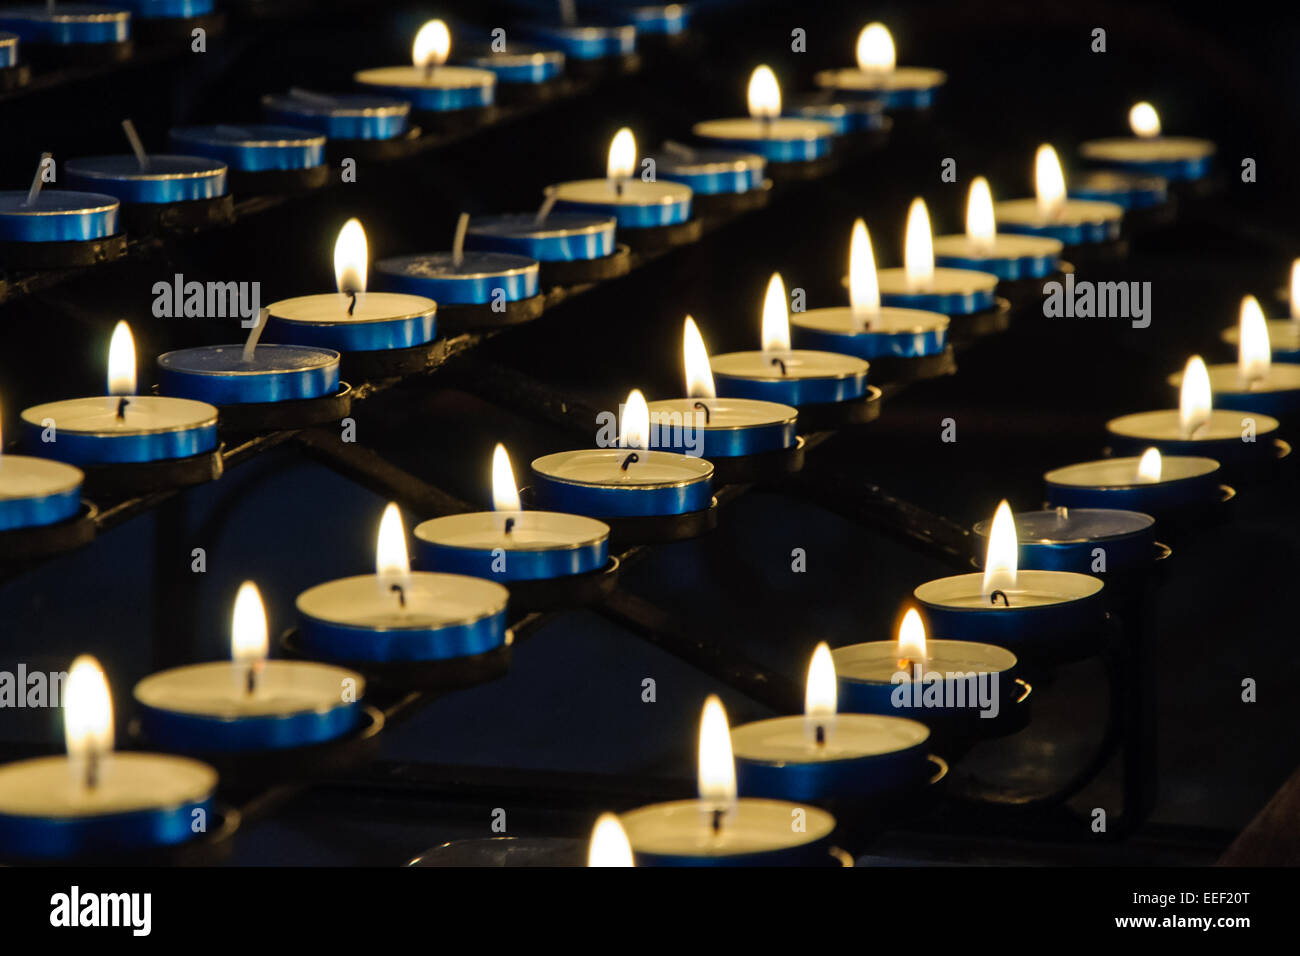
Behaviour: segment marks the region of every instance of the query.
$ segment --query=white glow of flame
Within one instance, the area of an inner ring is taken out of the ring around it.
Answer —
[[[425,23],[417,33],[412,46],[412,59],[415,66],[424,69],[443,65],[448,60],[451,44],[451,38],[447,24],[438,18]]]
[[[268,650],[268,626],[262,598],[256,585],[251,581],[244,581],[237,592],[232,618],[231,637],[232,660],[239,663],[255,663],[265,660]]]
[[[492,483],[494,511],[521,511],[522,507],[509,456],[503,444],[497,443],[494,448],[492,468]]]
[[[991,190],[987,180],[983,176],[974,178],[970,187],[966,212],[966,234],[981,254],[989,254],[993,251],[996,233],[996,224]]]
[[[748,110],[751,117],[758,119],[770,119],[781,116],[782,96],[778,81],[773,71],[767,65],[761,65],[753,71],[748,85],[747,94]]]
[[[1289,297],[1290,313],[1292,319],[1300,321],[1300,259],[1295,259],[1293,263],[1290,275]]]
[[[376,558],[376,573],[382,578],[403,578],[409,575],[410,569],[405,533],[400,512],[396,504],[390,502],[384,510],[377,535]]]
[[[716,398],[716,389],[708,354],[700,332],[693,318],[688,314],[684,320],[683,339],[683,356],[687,398]]]
[[[787,296],[781,274],[773,273],[766,290],[763,306],[761,332],[762,351],[766,353],[785,353],[791,351],[791,342]]]
[[[808,718],[823,719],[834,717],[837,711],[837,679],[830,648],[824,641],[816,646],[811,659],[806,682],[805,705],[805,714]]]
[[[1210,420],[1212,407],[1211,389],[1208,370],[1202,358],[1198,355],[1194,355],[1186,362],[1180,392],[1179,413],[1180,427],[1184,436],[1191,437],[1196,431]]]
[[[633,853],[628,837],[617,815],[607,812],[599,817],[592,831],[588,856],[588,867],[634,867]]]
[[[1254,296],[1247,295],[1243,299],[1240,309],[1239,321],[1238,374],[1242,383],[1249,385],[1264,379],[1269,375],[1271,360],[1271,346],[1267,324],[1260,304]]]
[[[904,252],[904,264],[908,289],[912,291],[923,291],[932,288],[935,268],[931,225],[925,201],[918,197],[913,200],[909,208],[906,228]]]
[[[1152,138],[1161,135],[1161,123],[1156,109],[1149,103],[1144,101],[1134,104],[1129,113],[1129,124],[1134,134],[1141,138]]]
[[[367,282],[368,260],[368,248],[366,236],[359,219],[351,218],[343,225],[337,237],[333,253],[334,271],[338,292],[345,294],[361,293],[365,291]]]
[[[856,219],[852,229],[849,262],[849,294],[852,317],[859,327],[864,327],[879,314],[881,306],[878,278],[870,237],[863,219]]]
[[[1158,448],[1152,447],[1146,450],[1141,457],[1137,467],[1137,477],[1139,481],[1156,483],[1162,480],[1162,458]]]
[[[619,434],[620,447],[646,449],[648,445],[650,425],[649,410],[645,397],[639,389],[632,389],[621,411]]]
[[[69,670],[65,686],[64,721],[65,742],[68,755],[77,763],[93,756],[101,756],[111,752],[114,743],[113,706],[106,678],[97,659],[89,655],[81,655],[74,660]]]
[[[1038,147],[1035,158],[1035,184],[1037,207],[1040,215],[1046,218],[1056,218],[1063,209],[1066,199],[1066,189],[1063,171],[1057,153],[1051,145],[1043,144]]]
[[[889,30],[881,23],[873,22],[862,29],[856,42],[856,58],[859,69],[865,72],[884,73],[894,71],[896,64],[896,54],[895,45]]]
[[[909,661],[924,668],[927,650],[925,626],[916,608],[909,608],[899,625],[897,641],[898,645],[898,656],[900,661]]]
[[[607,161],[607,179],[612,183],[622,182],[630,178],[635,170],[637,151],[635,138],[630,128],[624,127],[617,131],[610,144]]]
[[[1007,590],[1015,587],[1017,582],[1018,548],[1018,537],[1011,509],[1007,501],[1003,499],[997,507],[990,531],[981,592],[986,600],[997,589]]]
[[[716,808],[728,807],[735,801],[737,794],[735,768],[729,726],[725,710],[720,699],[715,695],[710,695],[704,704],[699,733],[698,766],[698,791],[700,799]]]
[[[107,386],[109,395],[127,396],[134,395],[136,390],[136,362],[135,349],[132,334],[126,321],[119,321],[114,328],[110,342],[107,367]]]

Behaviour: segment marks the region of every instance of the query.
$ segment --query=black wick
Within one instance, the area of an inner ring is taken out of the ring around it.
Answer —
[[[517,520],[513,517],[508,517],[505,522],[504,527],[504,533],[507,535],[511,534]]]
[[[116,413],[116,418],[120,421],[124,420],[126,407],[129,405],[129,398],[124,396],[120,397]]]
[[[693,407],[698,410],[702,410],[704,412],[706,425],[710,424],[711,418],[710,408],[703,401],[696,401]]]
[[[624,185],[622,179],[615,180],[615,186],[616,196],[622,197],[624,192]]]
[[[715,808],[712,812],[712,830],[715,835],[721,832],[723,818],[725,814],[725,810],[721,808]]]
[[[353,316],[355,307],[356,307],[358,294],[356,291],[350,293],[351,298],[347,313],[349,316]]]
[[[91,749],[87,755],[87,761],[85,779],[86,788],[91,790],[95,789],[98,785],[100,777],[100,755],[97,750]]]
[[[257,681],[256,676],[256,665],[251,663],[246,676],[246,688],[247,694],[251,696],[255,693]]]
[[[406,597],[404,589],[401,584],[394,583],[390,587],[390,591],[397,593],[400,607],[405,608],[406,606]]]
[[[780,367],[782,376],[786,376],[788,374],[785,362],[780,357],[773,357],[771,360],[771,364],[777,365]]]
[[[821,724],[817,724],[815,731],[816,742],[819,747],[825,745],[826,741],[826,737],[825,726]]]
[[[627,471],[631,464],[640,461],[639,456],[635,451],[627,455],[621,465],[621,470]]]
[[[1006,593],[1000,589],[995,589],[990,595],[990,602],[993,606],[997,604],[997,599],[1000,595],[1002,599],[1004,607],[1010,607],[1009,599]]]

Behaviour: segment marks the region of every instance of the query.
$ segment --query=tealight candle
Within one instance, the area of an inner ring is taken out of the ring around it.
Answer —
[[[321,187],[328,180],[329,169],[324,162],[326,137],[313,130],[270,124],[250,124],[238,125],[219,124],[203,126],[174,127],[169,134],[172,146],[178,150],[218,160],[228,165],[234,192],[282,189],[305,189]]]
[[[44,181],[53,161],[49,152],[41,156],[31,187],[25,191],[0,191],[0,258],[12,267],[48,267],[86,265],[125,254],[126,239],[119,231],[120,201],[108,194],[65,190],[43,190]]]
[[[819,159],[830,154],[834,126],[819,120],[781,116],[781,90],[775,75],[769,67],[762,65],[753,70],[748,87],[748,118],[734,118],[704,121],[694,125],[692,131],[695,136],[715,146],[755,153],[774,163],[797,163]]]
[[[1213,401],[1247,412],[1262,412],[1274,415],[1289,415],[1300,409],[1300,364],[1273,364],[1268,325],[1258,300],[1249,294],[1242,300],[1238,329],[1238,360],[1236,364],[1217,364],[1208,366],[1207,370]],[[1176,387],[1180,387],[1184,376],[1179,373],[1169,376],[1169,382]]]
[[[837,713],[837,670],[830,647],[821,642],[814,651],[808,672],[804,715],[766,719],[739,726],[731,731],[739,792],[744,795],[798,801],[905,792],[917,788],[928,776],[928,745],[930,733],[924,724],[898,716],[879,716],[862,713]]]
[[[889,122],[878,100],[833,96],[830,90],[783,100],[782,115],[789,117],[814,120],[830,124],[836,136],[846,136],[859,133],[879,132],[888,128]]]
[[[1080,154],[1094,163],[1162,177],[1171,181],[1198,180],[1208,175],[1215,150],[1214,143],[1201,139],[1163,136],[1158,113],[1150,103],[1140,102],[1131,107],[1129,118],[1134,137],[1095,140],[1081,143]]]
[[[18,44],[19,38],[17,34],[0,32],[0,70],[8,70],[18,65]]]
[[[677,225],[690,220],[692,192],[689,186],[675,182],[632,178],[637,165],[636,141],[630,129],[625,127],[619,130],[611,141],[608,157],[606,178],[571,181],[549,187],[548,192],[554,196],[556,208],[563,211],[577,211],[615,216],[619,232]]]
[[[765,201],[770,181],[765,179],[766,161],[760,154],[723,149],[699,149],[670,140],[664,143],[659,153],[653,156],[657,178],[685,184],[692,190],[697,212],[740,210]]]
[[[783,801],[737,796],[737,775],[726,715],[719,698],[711,695],[704,704],[699,739],[699,798],[652,805],[626,812],[620,818],[638,865],[685,866],[805,865],[819,862],[828,852],[828,841],[836,824],[835,818],[821,809]],[[793,819],[802,813],[804,827],[791,826]]]
[[[537,95],[550,88],[564,73],[565,54],[558,49],[548,49],[510,42],[504,49],[491,48],[481,53],[464,58],[464,62],[473,68],[491,71],[496,77],[498,93],[505,97],[523,95]]]
[[[1069,247],[1111,241],[1119,238],[1124,210],[1119,204],[1068,198],[1062,169],[1056,152],[1049,144],[1039,145],[1035,159],[1035,198],[1029,199],[1005,200],[996,204],[994,213],[1002,231],[1057,239]]]
[[[151,744],[186,753],[228,753],[287,749],[324,743],[352,732],[358,725],[365,682],[361,675],[335,666],[305,661],[268,660],[267,622],[261,596],[253,582],[244,582],[238,591],[232,622],[232,660],[181,666],[150,675],[135,685],[134,696],[140,709],[141,732]]]
[[[1018,512],[1013,516],[1018,536],[1018,565],[1023,568],[1101,574],[1127,571],[1152,565],[1156,552],[1154,534],[1155,518],[1148,514],[1130,510],[1118,510],[1112,506],[1100,507],[1057,506],[1053,510]],[[976,538],[987,540],[991,534],[991,522],[986,520],[976,524],[972,530]]]
[[[603,568],[608,562],[609,525],[581,515],[544,511],[523,511],[508,455],[503,445],[497,444],[492,458],[494,511],[450,515],[421,522],[414,530],[421,565],[429,570],[469,575],[504,582],[549,579],[585,574]]]
[[[725,353],[713,357],[711,365],[719,393],[722,397],[756,399],[798,407],[856,401],[868,395],[867,377],[868,363],[856,357],[833,352],[792,349],[788,307],[785,288],[779,273],[774,273],[768,284],[762,312],[762,351]]]
[[[944,313],[951,316],[965,316],[994,309],[996,302],[995,292],[999,279],[999,275],[969,268],[936,268],[930,220],[925,202],[918,197],[910,205],[907,220],[904,250],[904,267],[878,270],[878,285],[881,302],[886,305]]]
[[[1293,263],[1290,275],[1289,297],[1290,317],[1285,319],[1266,319],[1267,335],[1273,360],[1288,363],[1300,363],[1300,258]],[[1238,345],[1240,341],[1240,327],[1235,325],[1224,330],[1221,336],[1224,342],[1233,345]]]
[[[73,661],[64,689],[64,727],[67,755],[37,758],[0,766],[0,845],[8,858],[49,861],[104,857],[120,859],[125,854],[178,845],[195,838],[195,820],[211,818],[218,773],[211,767],[190,758],[141,752],[113,753],[112,699],[102,669],[93,657],[83,656]]]
[[[588,851],[587,867],[631,867],[635,865],[632,848],[625,830],[616,814],[605,812],[598,818],[593,828]]]
[[[30,80],[31,71],[28,65],[20,61],[19,46],[19,37],[16,33],[0,32],[0,91],[16,89],[26,85]]]
[[[929,68],[896,66],[896,50],[891,33],[882,23],[870,23],[860,32],[856,45],[857,69],[842,69],[821,71],[815,75],[814,81],[819,86],[879,99],[884,107],[891,110],[923,109],[932,105],[935,94],[948,78],[943,71]]]
[[[313,130],[323,134],[330,140],[367,141],[398,139],[408,132],[411,104],[405,100],[366,93],[320,93],[292,87],[286,94],[268,94],[262,97],[261,103],[264,115],[273,123]]]
[[[1209,458],[1180,455],[1162,455],[1157,448],[1149,448],[1139,457],[1117,457],[1075,464],[1051,470],[1044,475],[1049,506],[1062,509],[1121,509],[1148,514],[1163,519],[1192,507],[1205,506],[1219,497],[1219,462]]]
[[[1126,216],[1142,210],[1150,210],[1163,205],[1168,201],[1168,182],[1163,177],[1122,172],[1113,170],[1096,170],[1072,177],[1066,193],[1070,199],[1110,202],[1121,206],[1125,211]]]
[[[505,618],[508,592],[502,585],[471,576],[410,571],[403,526],[395,503],[387,505],[379,528],[375,574],[349,577],[317,585],[299,594],[296,603],[300,618],[300,649],[305,655],[329,661],[381,663],[402,662],[443,662],[491,653],[507,645]]]
[[[945,577],[927,582],[915,588],[914,597],[921,603],[934,634],[940,639],[964,639],[981,641],[1010,649],[1019,656],[1056,659],[1071,656],[1100,624],[1102,580],[1091,575],[1063,571],[1018,569],[1018,536],[1010,506],[1004,501],[999,504],[990,533],[984,571]]]
[[[933,239],[932,246],[935,263],[943,267],[974,270],[995,275],[1000,280],[1042,279],[1059,271],[1063,243],[1056,238],[1002,233],[997,232],[994,207],[988,181],[983,177],[976,177],[971,184],[968,196],[965,234],[937,236]]]
[[[493,104],[497,76],[492,71],[470,67],[446,65],[451,47],[450,31],[444,21],[435,19],[425,23],[417,33],[412,46],[412,65],[361,70],[354,75],[355,83],[409,100],[415,110],[428,114],[452,113],[483,109]]]
[[[18,35],[24,43],[40,49],[48,54],[55,54],[62,60],[76,60],[80,62],[116,62],[132,55],[130,10],[89,4],[48,2],[21,6],[8,6],[0,10],[0,28]]]
[[[1268,440],[1279,428],[1278,420],[1264,413],[1214,409],[1208,371],[1200,355],[1189,358],[1181,383],[1179,408],[1130,414],[1108,421],[1106,427],[1117,452],[1140,451],[1152,445],[1164,455],[1204,455],[1227,465],[1234,465],[1259,462],[1270,455],[1273,444]]]
[[[81,505],[81,488],[84,478],[83,472],[73,466],[45,458],[5,454],[0,449],[0,532],[54,524],[70,519],[79,512]]]
[[[107,396],[57,401],[29,407],[21,413],[25,444],[45,456],[78,465],[103,465],[152,462],[187,458],[212,451],[217,445],[217,409],[204,401],[149,395],[136,395],[136,367],[133,341],[128,324],[119,321],[113,332],[108,359],[108,392]]]
[[[616,219],[611,215],[583,213],[552,213],[549,199],[537,213],[495,215],[475,218],[469,224],[465,241],[467,247],[473,250],[509,254],[537,260],[542,283],[562,285],[611,278],[626,272],[630,265],[630,256],[620,253],[615,241]]]
[[[662,36],[676,36],[684,33],[689,23],[691,8],[686,4],[678,3],[656,4],[638,4],[619,12],[630,19],[639,34]]]
[[[519,31],[539,44],[562,51],[567,58],[579,64],[630,57],[636,52],[637,30],[633,23],[609,23],[593,22],[578,24],[571,3],[567,8],[562,0],[560,22],[536,22],[522,25]]]

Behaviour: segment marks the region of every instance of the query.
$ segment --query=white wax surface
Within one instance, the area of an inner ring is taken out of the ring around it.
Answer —
[[[845,378],[865,374],[869,368],[866,361],[837,353],[807,350],[793,350],[780,352],[752,351],[725,353],[712,357],[711,364],[714,373],[743,378],[770,380],[811,379],[822,378]],[[779,357],[785,366],[784,373],[774,359]]]
[[[848,307],[834,307],[809,310],[801,313],[791,313],[790,320],[792,325],[831,333],[846,334],[864,332],[895,334],[913,333],[922,334],[946,329],[950,323],[949,317],[941,313],[924,310],[895,307],[883,307],[869,319],[869,327],[861,328],[855,320],[852,309]]]
[[[1214,154],[1216,147],[1212,142],[1198,138],[1156,136],[1147,138],[1133,137],[1110,138],[1084,142],[1080,147],[1080,154],[1086,158],[1124,163],[1147,162],[1163,162],[1198,159]]]
[[[1295,351],[1300,350],[1300,321],[1285,319],[1279,320],[1267,320],[1266,324],[1272,351]],[[1240,340],[1240,327],[1235,325],[1224,330],[1221,336],[1224,342],[1234,345],[1238,344]]]
[[[725,430],[796,421],[798,409],[779,403],[739,398],[684,398],[648,402],[652,425],[658,424],[660,429],[688,425],[706,430]],[[708,423],[705,422],[705,413],[695,407],[696,402],[702,402],[708,409]]]
[[[116,417],[120,399],[116,396],[104,396],[58,401],[30,407],[21,413],[22,421],[38,426],[46,419],[53,420],[58,431],[83,434],[120,435],[154,433],[194,429],[203,425],[216,423],[218,412],[215,407],[206,403],[188,399],[147,395],[127,396],[129,402],[122,419]]]
[[[998,646],[968,641],[927,639],[922,671],[923,677],[930,672],[949,673],[1003,673],[1018,665],[1014,653]],[[911,677],[915,667],[899,668],[899,644],[895,641],[875,641],[841,647],[831,651],[836,673],[839,678],[890,685],[893,676],[903,669]]]
[[[1012,223],[1042,227],[1052,225],[1077,225],[1108,222],[1122,219],[1124,209],[1117,204],[1102,201],[1066,199],[1057,215],[1046,217],[1041,213],[1036,198],[1003,200],[995,204],[995,218],[1000,224]]]
[[[819,86],[844,90],[888,92],[898,90],[926,89],[939,86],[946,82],[947,76],[944,71],[931,68],[900,66],[888,71],[865,71],[853,68],[822,71],[816,74],[815,81]]]
[[[1061,241],[1048,237],[1002,233],[995,233],[991,246],[984,247],[966,234],[935,236],[932,241],[934,256],[949,256],[973,259],[1008,259],[1059,256],[1065,247]]]
[[[0,499],[15,499],[45,497],[69,491],[81,485],[84,477],[80,470],[70,465],[50,459],[27,456],[0,454]]]
[[[819,746],[809,729],[817,724],[801,715],[768,719],[737,726],[731,732],[733,751],[737,757],[762,762],[795,764],[824,762],[878,756],[912,748],[923,744],[930,736],[929,729],[922,723],[902,717],[841,713],[826,721],[825,745]]]
[[[496,76],[492,71],[469,67],[442,65],[430,71],[413,65],[366,69],[354,74],[354,79],[358,84],[397,88],[442,89],[462,89],[495,85]]]
[[[1234,364],[1214,364],[1207,367],[1212,393],[1266,393],[1300,389],[1300,365],[1285,363],[1272,363],[1266,376],[1247,383],[1240,378],[1238,366]],[[1168,381],[1172,386],[1181,387],[1184,373],[1178,372],[1169,376]]]
[[[591,179],[565,182],[553,186],[557,201],[614,206],[642,206],[677,205],[690,199],[693,193],[690,187],[683,184],[667,181],[645,182],[638,178],[623,181],[621,194],[608,179]]]
[[[732,140],[747,141],[766,140],[782,142],[797,141],[813,141],[832,137],[835,131],[831,124],[822,121],[787,117],[776,117],[766,121],[760,119],[739,117],[699,122],[693,126],[693,133],[698,137],[716,140]]]
[[[1121,457],[1084,462],[1055,469],[1046,473],[1044,480],[1052,484],[1096,488],[1124,488],[1145,485],[1155,485],[1208,475],[1218,470],[1220,464],[1213,459],[1193,456],[1172,456],[1162,456],[1161,480],[1157,482],[1137,477],[1140,457]]]
[[[733,811],[724,819],[721,831],[715,835],[710,824],[710,805],[697,800],[685,800],[651,805],[623,813],[620,818],[634,851],[666,855],[712,857],[781,850],[808,844],[826,838],[834,830],[835,818],[816,807],[766,799],[742,798],[737,801]],[[792,829],[793,809],[804,809],[806,828],[803,833]]]
[[[88,790],[66,756],[49,756],[0,766],[0,813],[19,816],[73,819],[154,809],[172,808],[208,797],[216,787],[218,773],[206,764],[184,757],[148,753],[118,752],[103,757],[98,785]]]
[[[357,673],[330,665],[306,661],[266,660],[258,674],[254,694],[247,693],[248,664],[220,661],[185,666],[153,674],[141,680],[134,689],[134,696],[141,704],[158,709],[192,715],[228,719],[247,717],[285,716],[301,713],[323,713],[342,705],[345,681],[350,681],[357,700],[364,691],[364,679]]]
[[[1189,437],[1183,434],[1178,409],[1170,409],[1129,414],[1110,420],[1107,424],[1107,430],[1115,434],[1136,439],[1194,441],[1240,439],[1243,433],[1243,422],[1248,418],[1254,420],[1256,436],[1277,430],[1279,422],[1270,416],[1258,413],[1216,409],[1211,411],[1209,421]]]
[[[360,575],[331,581],[310,588],[299,595],[296,602],[297,610],[305,616],[335,624],[374,630],[428,630],[475,621],[496,614],[506,606],[508,591],[502,586],[491,581],[460,575],[425,572],[412,572],[400,579],[396,576]],[[390,585],[400,580],[405,589],[405,607],[401,607],[398,594],[390,590]]]
[[[605,523],[585,516],[543,511],[494,511],[451,515],[428,520],[416,526],[413,533],[419,539],[443,546],[480,550],[502,549],[509,551],[567,550],[594,544],[608,537],[610,530]],[[515,520],[509,535],[504,531],[507,520]]]
[[[1082,599],[1095,594],[1103,588],[1103,581],[1092,576],[1073,572],[1022,569],[1017,572],[1017,584],[1012,588],[1000,588],[1008,597],[1011,609],[1057,605]],[[915,589],[914,594],[918,600],[933,605],[984,610],[1006,609],[1000,598],[995,606],[982,593],[983,573],[977,572],[938,579],[924,583]]]
[[[555,479],[572,483],[616,487],[661,487],[692,483],[710,478],[714,470],[712,464],[703,459],[667,452],[625,448],[607,448],[555,453],[537,459],[531,464],[534,470]],[[630,464],[626,470],[621,467],[627,455],[636,452],[639,460]]]
[[[340,293],[329,293],[296,297],[272,303],[269,307],[270,314],[278,320],[311,324],[347,324],[397,320],[421,316],[437,310],[434,300],[421,296],[398,293],[363,292],[358,294],[352,315],[347,314],[351,296]]]
[[[880,269],[877,274],[880,294],[953,294],[966,295],[994,290],[999,280],[995,274],[966,269],[935,268],[932,282],[914,288],[909,282],[904,267]]]

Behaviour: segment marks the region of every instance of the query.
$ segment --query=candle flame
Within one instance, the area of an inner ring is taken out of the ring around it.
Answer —
[[[811,658],[806,682],[805,705],[805,714],[808,718],[824,720],[835,716],[837,711],[837,679],[831,652],[827,642],[820,642],[816,647]]]
[[[607,812],[599,817],[592,831],[588,856],[588,867],[634,867],[633,854],[629,839],[617,815]]]
[[[107,386],[109,395],[127,396],[136,394],[136,360],[134,343],[129,325],[124,321],[119,321],[114,328],[110,342],[108,357]]]
[[[1057,218],[1063,209],[1066,199],[1066,191],[1064,175],[1057,153],[1051,145],[1043,144],[1038,147],[1035,158],[1035,183],[1037,206],[1040,215],[1045,218]]]
[[[1015,587],[1017,582],[1018,550],[1018,537],[1012,511],[1007,501],[1002,499],[996,510],[990,530],[981,593],[987,600],[995,590],[1007,590]]]
[[[442,19],[434,19],[424,23],[417,33],[412,46],[412,59],[415,67],[425,69],[442,65],[448,60],[451,44],[451,36],[447,25]]]
[[[782,96],[778,81],[773,71],[767,65],[761,65],[752,72],[747,91],[748,110],[751,117],[759,119],[770,119],[780,116],[782,104]]]
[[[376,558],[376,568],[378,577],[387,579],[396,578],[402,579],[409,575],[410,569],[407,546],[401,514],[396,504],[390,502],[384,510],[377,535]]]
[[[1247,295],[1242,300],[1239,318],[1238,370],[1240,381],[1247,386],[1268,378],[1271,362],[1271,346],[1267,324],[1260,304],[1254,296]]]
[[[849,294],[852,317],[859,327],[864,327],[879,314],[881,306],[878,277],[871,240],[864,221],[857,218],[852,228],[849,261]]]
[[[364,230],[359,220],[355,218],[348,219],[340,230],[335,243],[333,257],[336,285],[340,293],[347,295],[363,293],[366,289],[368,264],[368,245]]]
[[[231,637],[232,660],[238,663],[256,664],[266,659],[268,651],[268,626],[263,602],[257,586],[251,581],[244,581],[238,591],[232,616]]]
[[[1192,438],[1196,431],[1209,422],[1212,408],[1211,389],[1208,370],[1202,358],[1198,355],[1194,355],[1186,362],[1180,391],[1179,418],[1181,431],[1186,438]]]
[[[107,680],[97,659],[89,655],[80,655],[73,662],[69,670],[65,686],[64,721],[65,742],[68,755],[77,764],[111,753],[114,743],[113,708]],[[82,778],[79,771],[76,778]]]
[[[621,411],[619,435],[621,447],[644,449],[648,448],[650,422],[648,405],[642,392],[638,389],[632,389]]]
[[[900,667],[910,663],[909,670],[915,665],[924,669],[927,651],[926,633],[923,621],[916,608],[909,608],[900,623],[897,638]]]
[[[784,353],[791,351],[791,341],[787,297],[783,281],[780,273],[773,273],[766,290],[763,306],[761,332],[762,352]]]
[[[862,29],[856,43],[856,58],[859,69],[865,72],[884,73],[894,71],[896,64],[896,54],[895,45],[889,30],[880,22],[872,22]]]
[[[1141,457],[1137,467],[1137,477],[1139,481],[1155,483],[1161,481],[1162,475],[1162,458],[1158,448],[1152,447],[1146,450]]]
[[[913,200],[909,208],[906,229],[904,253],[904,262],[907,284],[910,291],[924,291],[932,288],[935,268],[930,218],[924,200],[918,197]]]
[[[698,791],[700,800],[711,805],[709,809],[729,809],[736,799],[737,791],[734,761],[729,726],[725,710],[720,699],[715,695],[709,695],[704,704],[699,733],[698,764]]]
[[[1291,318],[1300,322],[1300,257],[1293,262],[1290,275],[1289,300]]]
[[[966,212],[966,234],[981,254],[992,254],[996,235],[996,225],[993,201],[989,184],[986,178],[980,176],[973,180],[970,187]]]
[[[1140,138],[1153,138],[1161,135],[1161,125],[1158,113],[1152,104],[1144,101],[1136,103],[1129,111],[1129,124],[1134,134]]]
[[[716,388],[707,351],[700,332],[693,318],[688,314],[684,320],[683,339],[683,356],[687,397],[694,398],[716,398]]]
[[[630,178],[635,170],[637,151],[635,138],[630,128],[624,127],[617,131],[610,144],[607,162],[607,179],[612,183],[619,183]]]
[[[495,511],[521,511],[522,507],[509,455],[503,444],[496,443],[493,454],[492,471],[493,505]]]

